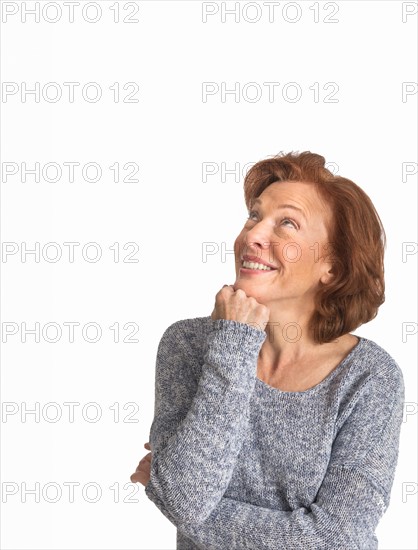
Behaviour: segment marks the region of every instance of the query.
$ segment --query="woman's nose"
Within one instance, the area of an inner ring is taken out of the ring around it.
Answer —
[[[272,239],[272,234],[273,232],[271,227],[268,227],[268,224],[259,222],[246,232],[245,239],[247,246],[258,246],[263,248],[267,248],[269,246]]]
[[[244,240],[243,250],[241,251],[240,256],[247,255],[251,256],[264,257],[271,254],[270,244],[269,240],[263,240],[260,234],[254,234],[254,236],[247,236]]]

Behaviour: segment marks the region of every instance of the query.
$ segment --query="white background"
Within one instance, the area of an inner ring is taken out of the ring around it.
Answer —
[[[381,550],[417,549],[416,517],[417,511],[417,335],[402,336],[417,323],[416,268],[417,215],[416,176],[402,177],[402,169],[417,162],[417,93],[402,96],[402,89],[413,90],[417,80],[417,17],[414,2],[380,1],[284,2],[270,13],[265,2],[240,2],[235,15],[222,15],[236,3],[185,1],[96,2],[101,12],[97,22],[90,22],[97,13],[93,5],[83,14],[83,0],[74,9],[74,22],[69,22],[69,8],[59,1],[44,13],[45,1],[39,2],[40,20],[29,14],[23,22],[23,11],[34,8],[34,2],[2,2],[2,163],[15,163],[18,173],[2,178],[2,240],[14,253],[2,256],[2,328],[18,327],[2,346],[2,402],[1,445],[3,495],[1,547],[5,549],[175,549],[175,528],[144,494],[144,486],[130,486],[129,477],[144,454],[153,415],[155,355],[162,332],[175,320],[210,315],[218,289],[235,281],[232,245],[246,218],[242,179],[249,164],[281,152],[309,150],[323,155],[334,171],[358,183],[373,200],[387,233],[386,300],[376,319],[353,332],[377,342],[391,354],[402,368],[406,389],[407,413],[402,427],[400,455],[389,508],[376,529]],[[36,164],[58,163],[64,171],[59,181],[36,180],[32,174],[22,181],[21,162],[32,168]],[[230,89],[238,83],[240,94],[201,96],[203,82]],[[99,342],[91,343],[82,338],[81,327],[94,321],[103,329]],[[82,177],[81,167],[93,161],[102,167],[102,178],[95,183]],[[97,82],[103,93],[100,101],[88,102],[80,92],[87,82]],[[80,249],[88,242],[95,242],[103,254],[96,263],[84,260]],[[63,328],[61,339],[53,344],[54,328],[43,338],[41,329],[49,322]],[[127,162],[138,164],[137,182],[123,181]],[[125,103],[127,82],[138,83],[137,102]],[[31,334],[22,342],[23,325],[32,328],[39,322],[41,332],[39,344]],[[136,262],[127,263],[124,244],[137,243]],[[22,247],[33,249],[40,242],[40,258],[29,255],[22,261]],[[24,86],[33,89],[39,81],[40,97],[20,95]],[[71,182],[63,162],[80,162]],[[54,91],[43,87],[54,81],[64,95],[53,103]],[[132,330],[125,323],[137,324],[136,342],[122,342]],[[39,503],[31,493],[23,503],[24,488],[32,489],[40,485]],[[328,82],[339,86],[333,103],[324,100],[334,88],[324,89]],[[63,257],[52,263],[54,250],[44,245],[55,242]],[[64,82],[78,82],[72,103]],[[78,323],[71,343],[64,321]],[[72,263],[65,242],[79,243]],[[121,181],[115,182],[110,166],[120,163]],[[212,256],[202,257],[203,243],[214,243]],[[271,99],[264,82],[280,83]],[[118,103],[109,87],[119,82],[121,93]],[[110,328],[117,322],[121,328],[119,344]],[[114,261],[113,243],[120,243],[120,262]],[[70,422],[67,402],[79,403]],[[15,94],[5,94],[4,83],[15,83]],[[39,418],[21,411],[34,408],[39,403]],[[69,483],[75,481],[74,502],[69,502]],[[210,163],[214,174],[203,177],[204,163]],[[224,174],[221,169],[239,167],[240,174]],[[285,96],[281,93],[286,83],[296,83]],[[314,102],[313,83],[319,87],[319,100]],[[60,500],[53,502],[56,488],[63,490]],[[96,422],[89,421],[99,409],[102,415]],[[403,246],[416,253],[402,257]],[[302,96],[292,103],[297,86]],[[262,93],[258,101],[252,101],[258,88]],[[118,3],[121,21],[114,22]],[[94,487],[102,489],[96,503]],[[52,421],[58,410],[61,420]],[[84,406],[94,401],[96,409]]]

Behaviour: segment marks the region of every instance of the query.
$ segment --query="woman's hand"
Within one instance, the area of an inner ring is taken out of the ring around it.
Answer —
[[[237,289],[235,292],[232,285],[224,285],[220,291],[216,294],[214,310],[211,315],[212,320],[221,319],[232,320],[254,326],[254,324],[258,326],[260,330],[264,330],[267,323],[269,321],[270,311],[268,307],[259,303],[254,297],[248,297],[242,289]]]
[[[132,483],[139,482],[145,486],[146,486],[150,478],[151,462],[152,453],[150,452],[142,458],[138,465],[134,474],[132,474],[130,478]],[[144,444],[145,449],[151,450],[148,442]]]

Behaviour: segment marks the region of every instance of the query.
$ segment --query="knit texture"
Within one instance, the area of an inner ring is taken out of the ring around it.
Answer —
[[[304,392],[289,392],[276,389],[257,378],[257,359],[267,333],[244,323],[223,319],[213,320],[209,316],[177,321],[166,329],[159,343],[156,363],[154,416],[149,437],[152,455],[150,480],[145,488],[146,495],[177,528],[177,550],[211,549],[296,550],[376,550],[379,544],[374,531],[388,506],[397,463],[404,402],[404,382],[401,369],[392,357],[376,343],[363,337],[345,358],[322,382]]]

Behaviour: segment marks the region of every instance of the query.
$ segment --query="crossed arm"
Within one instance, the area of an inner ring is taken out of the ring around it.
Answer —
[[[374,530],[388,505],[396,462],[404,393],[401,370],[391,366],[383,368],[379,374],[367,380],[360,395],[353,396],[357,402],[335,438],[328,468],[315,500],[309,507],[286,511],[265,508],[227,498],[224,494],[230,481],[245,434],[249,399],[254,388],[256,359],[265,334],[255,328],[231,321],[220,320],[215,322],[199,381],[193,379],[182,350],[176,345],[179,326],[173,325],[163,334],[157,354],[155,412],[150,434],[151,451],[150,477],[145,489],[147,495],[168,519],[190,539],[206,548],[264,549],[321,550],[378,548]]]

